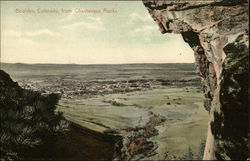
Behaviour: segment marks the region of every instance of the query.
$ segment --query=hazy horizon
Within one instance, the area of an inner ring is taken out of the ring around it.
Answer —
[[[34,64],[38,63],[47,64],[124,64],[147,63],[194,63],[193,51],[184,41],[180,35],[174,34],[161,34],[156,23],[150,15],[141,1],[134,1],[124,2],[110,1],[106,2],[75,1],[71,2],[67,1],[62,2],[28,1],[17,2],[7,1],[1,1],[1,61],[8,63],[29,63]],[[78,10],[85,10],[100,10],[100,13],[78,13]],[[45,10],[56,10],[56,13],[46,13]],[[62,10],[71,10],[72,12],[66,13]],[[104,9],[108,10],[112,13],[107,13]],[[44,14],[39,12],[44,10]]]
[[[5,62],[1,62],[1,64],[17,64],[32,65],[131,65],[136,64],[134,65],[139,64],[195,64],[195,62],[192,62],[188,63],[190,62],[185,63],[184,61],[184,63],[180,62],[162,63],[117,63],[101,64],[86,64],[70,63],[71,64],[67,63],[29,63],[15,62],[11,63]]]

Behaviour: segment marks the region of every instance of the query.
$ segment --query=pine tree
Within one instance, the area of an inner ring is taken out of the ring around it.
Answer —
[[[183,154],[181,158],[184,160],[192,160],[194,158],[194,154],[190,146],[189,146],[186,153]]]
[[[198,158],[202,160],[205,148],[206,140],[204,138],[202,139],[201,140],[198,153]]]
[[[56,106],[58,102],[59,96],[55,94],[51,94],[47,96],[43,96],[38,92],[22,89],[17,83],[13,82],[8,74],[1,70],[0,71],[0,120],[1,122],[0,139],[1,146],[0,147],[1,161],[2,159],[11,160],[22,159],[30,157],[32,150],[38,146],[44,143],[44,138],[47,134],[51,134],[56,133],[61,131],[65,128],[67,128],[67,123],[63,120],[62,113],[55,112]]]

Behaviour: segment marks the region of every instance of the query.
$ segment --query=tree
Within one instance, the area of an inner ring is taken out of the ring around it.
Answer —
[[[67,126],[66,122],[63,118],[62,113],[58,112],[55,112],[56,106],[59,100],[59,96],[55,94],[51,94],[47,96],[43,96],[38,92],[23,89],[15,82],[13,82],[8,74],[1,70],[0,71],[0,120],[1,122],[0,139],[1,144],[0,149],[1,159],[12,160],[20,159],[24,159],[30,157],[38,146],[44,144],[47,135],[57,133],[63,131]]]

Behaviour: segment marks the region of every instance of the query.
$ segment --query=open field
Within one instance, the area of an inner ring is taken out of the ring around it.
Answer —
[[[123,64],[101,65],[88,65],[66,64],[24,64],[18,63],[14,64],[2,63],[2,67],[6,72],[11,73],[13,79],[18,80],[29,80],[36,81],[54,79],[66,79],[80,80],[84,82],[88,81],[92,81],[99,80],[97,81],[107,80],[111,80],[146,79],[166,79],[171,80],[188,79],[192,78],[197,77],[195,73],[195,65],[188,63],[166,64]]]
[[[208,114],[203,107],[203,96],[199,80],[195,73],[195,68],[194,64],[138,64],[116,65],[49,65],[43,64],[37,65],[15,64],[3,64],[3,68],[24,88],[41,91],[44,94],[55,92],[62,96],[58,106],[58,110],[64,113],[65,118],[83,127],[91,130],[97,133],[123,137],[119,144],[114,145],[113,141],[109,146],[115,146],[115,153],[112,157],[125,160],[133,159],[136,160],[143,159],[164,160],[166,151],[171,155],[175,155],[179,156],[185,152],[189,146],[197,153],[201,139],[206,138],[206,133],[208,118]],[[104,147],[102,145],[97,145],[96,148]],[[91,144],[89,147],[94,148]],[[104,144],[108,144],[104,140]]]
[[[164,154],[167,150],[171,154],[178,155],[182,154],[190,146],[194,151],[198,151],[199,144],[202,138],[205,139],[208,119],[208,115],[202,105],[202,101],[203,97],[199,90],[195,87],[177,88],[179,87],[163,87],[165,88],[142,91],[139,91],[126,94],[112,94],[103,96],[99,96],[87,99],[67,100],[61,100],[58,110],[63,111],[66,118],[75,122],[85,127],[101,132],[106,132],[111,131],[116,134],[123,135],[128,134],[122,129],[139,127],[143,126],[149,119],[149,112],[162,116],[167,119],[162,124],[156,127],[160,134],[149,139],[152,141],[158,143],[159,147],[156,151],[158,154],[148,159],[164,159]],[[122,105],[119,106],[110,103],[102,102],[105,100],[112,100]]]

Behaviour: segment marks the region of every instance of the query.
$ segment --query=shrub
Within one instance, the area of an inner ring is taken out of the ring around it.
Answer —
[[[189,145],[187,152],[186,152],[180,157],[184,160],[192,160],[194,158],[194,154],[190,146]]]
[[[198,157],[201,161],[203,158],[205,147],[206,141],[204,137],[202,140],[201,138],[201,140],[198,153]]]
[[[205,146],[206,141],[205,138],[202,138],[200,142],[200,146],[199,147],[198,152],[194,152],[190,146],[188,148],[186,152],[181,155],[181,157],[177,157],[175,156],[171,159],[176,160],[181,160],[179,159],[184,160],[202,160],[203,158],[203,157]],[[169,157],[169,155],[166,156]]]
[[[32,156],[32,152],[41,145],[44,144],[45,137],[49,134],[54,134],[62,131],[67,128],[67,124],[63,118],[62,113],[59,112],[55,112],[56,106],[59,100],[59,96],[55,94],[51,94],[47,96],[43,96],[38,92],[22,89],[17,83],[13,82],[8,74],[1,70],[0,71],[0,118],[1,124],[0,139],[1,145],[0,149],[1,159],[11,160],[28,158]]]

